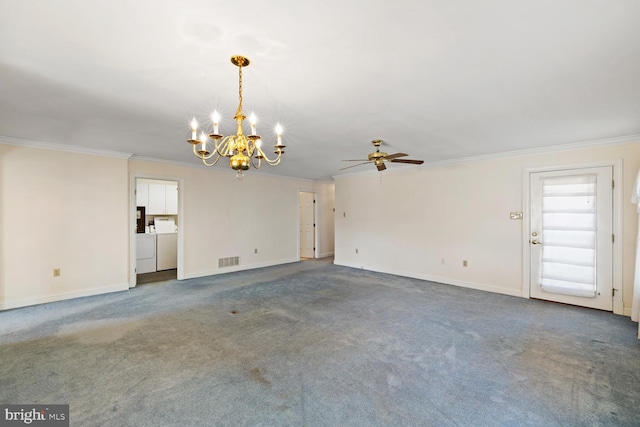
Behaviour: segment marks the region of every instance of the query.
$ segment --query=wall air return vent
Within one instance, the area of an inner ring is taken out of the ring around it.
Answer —
[[[219,258],[218,261],[218,266],[219,268],[235,266],[239,265],[239,256],[232,256],[234,257]]]

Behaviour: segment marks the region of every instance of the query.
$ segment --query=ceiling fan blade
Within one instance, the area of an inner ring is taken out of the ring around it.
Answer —
[[[385,160],[391,160],[400,157],[404,157],[409,155],[405,153],[394,153],[396,154],[387,155],[385,158]]]
[[[422,160],[402,159],[392,159],[391,162],[398,163],[417,164],[422,164],[425,162]]]
[[[340,169],[338,170],[343,170],[348,169],[354,167],[360,166],[366,164],[371,163],[373,162],[366,162],[354,165],[348,166]]]
[[[378,171],[382,171],[386,169],[386,165],[385,167],[384,163],[381,163],[376,165],[378,170]]]
[[[352,159],[348,160],[343,160],[341,161],[348,162],[352,162],[356,161],[363,162],[368,162],[368,160],[366,159]]]

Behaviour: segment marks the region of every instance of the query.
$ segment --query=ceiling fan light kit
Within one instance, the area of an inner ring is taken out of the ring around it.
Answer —
[[[376,151],[368,155],[368,161],[364,159],[348,160],[342,160],[349,162],[362,162],[355,165],[344,167],[339,170],[342,170],[371,163],[375,165],[378,171],[384,171],[386,168],[385,162],[389,162],[411,164],[419,165],[424,163],[424,160],[402,159],[399,157],[405,157],[409,154],[402,153],[389,154],[380,150],[379,148],[384,141],[377,139],[370,142],[376,147]]]
[[[258,170],[263,161],[272,166],[279,164],[285,147],[282,143],[282,126],[278,123],[275,128],[276,136],[276,144],[274,145],[276,157],[270,160],[262,149],[262,139],[256,132],[257,117],[252,113],[250,118],[251,128],[251,135],[245,135],[242,126],[243,122],[247,117],[243,115],[242,106],[242,68],[250,65],[250,59],[240,55],[231,56],[231,61],[239,70],[239,104],[234,118],[237,124],[236,134],[225,136],[219,133],[220,116],[216,110],[212,115],[213,132],[207,136],[203,131],[198,138],[198,124],[194,116],[190,124],[192,135],[188,142],[192,145],[194,155],[203,161],[206,166],[213,166],[223,157],[228,157],[230,166],[234,170],[236,170],[238,179],[243,179],[243,172],[252,166]],[[213,147],[208,143],[208,139],[213,140]],[[213,156],[214,160],[208,162]]]

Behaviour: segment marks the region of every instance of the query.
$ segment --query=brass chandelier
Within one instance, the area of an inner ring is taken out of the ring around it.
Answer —
[[[275,153],[277,157],[273,160],[268,158],[262,149],[262,139],[256,132],[256,116],[252,113],[250,118],[251,128],[251,135],[244,135],[241,123],[247,118],[243,115],[242,106],[242,68],[248,66],[250,62],[248,58],[239,55],[231,56],[231,62],[239,68],[239,104],[234,118],[237,123],[237,130],[235,135],[222,136],[219,132],[220,115],[215,110],[211,117],[213,124],[213,133],[207,136],[203,131],[197,138],[198,124],[194,116],[191,122],[192,137],[188,141],[193,147],[193,152],[207,166],[213,166],[223,157],[229,157],[230,167],[237,172],[238,179],[243,179],[243,172],[251,167],[260,168],[263,161],[272,166],[279,164],[285,147],[282,143],[282,126],[278,123],[275,128],[276,136]],[[214,141],[208,143],[208,138]],[[209,162],[212,157],[213,161]]]

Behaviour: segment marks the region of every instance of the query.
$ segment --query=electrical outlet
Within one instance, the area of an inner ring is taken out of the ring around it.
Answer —
[[[54,269],[53,270],[53,277],[59,277],[61,274],[61,270],[58,268]]]
[[[467,260],[463,260],[462,262],[462,266],[465,267],[469,266],[468,265],[468,264]]]
[[[343,212],[343,217],[346,217],[346,212]]]
[[[258,253],[258,249],[256,249],[258,248],[254,249],[254,254],[257,254]]]
[[[445,265],[445,258],[441,258],[441,264],[444,265]]]
[[[357,254],[358,254],[358,250],[356,247],[355,252]]]

